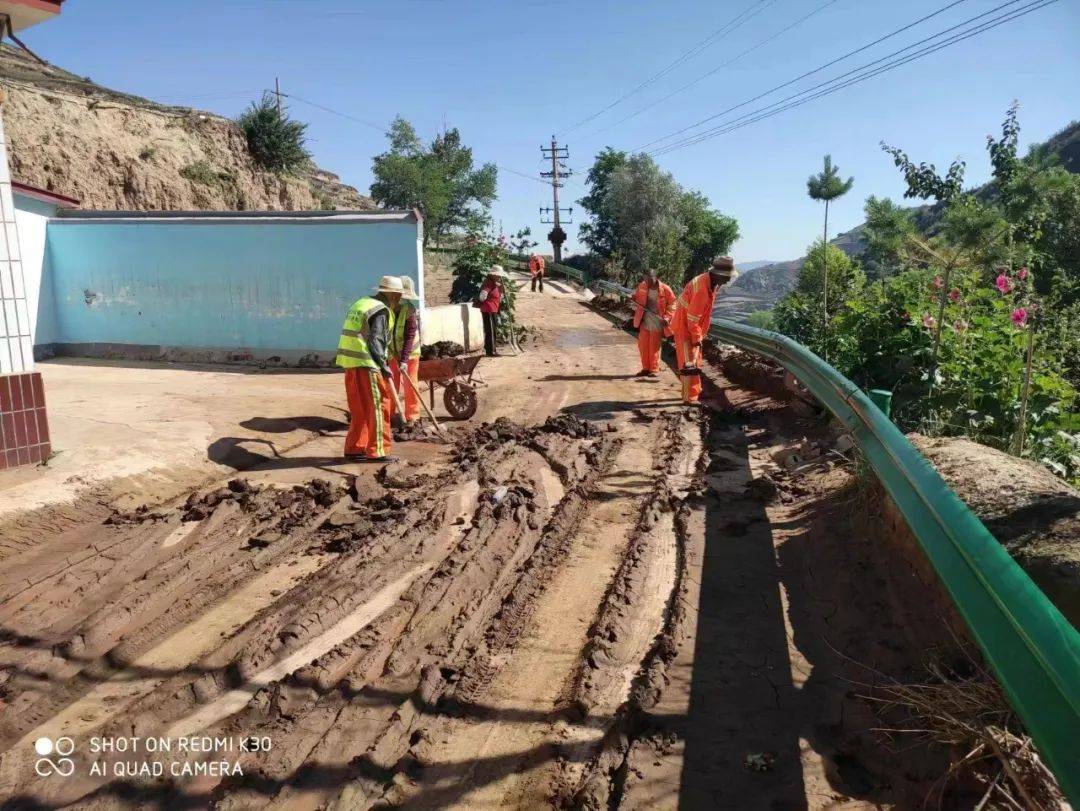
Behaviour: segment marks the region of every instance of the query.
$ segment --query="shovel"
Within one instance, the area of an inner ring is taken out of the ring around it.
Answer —
[[[444,440],[449,440],[441,426],[438,422],[409,374],[403,369],[402,377],[406,380],[413,391],[426,414],[433,424],[438,433]],[[395,391],[395,398],[397,398],[396,389]],[[403,408],[400,413],[404,414]]]
[[[394,415],[392,415],[391,422],[392,428],[399,429],[405,425],[404,408],[396,386],[391,376],[387,381],[395,407]]]

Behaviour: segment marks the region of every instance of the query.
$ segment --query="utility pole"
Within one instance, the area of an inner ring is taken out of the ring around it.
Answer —
[[[279,120],[282,116],[282,95],[280,89],[279,79],[275,76],[275,94],[277,101],[277,109]]]
[[[541,147],[543,159],[551,161],[551,172],[540,172],[542,177],[550,178],[553,196],[553,207],[540,207],[541,222],[554,225],[547,236],[553,247],[554,262],[558,264],[562,262],[562,246],[566,239],[566,233],[561,227],[563,211],[567,212],[566,223],[572,223],[572,208],[559,208],[559,189],[564,185],[561,179],[572,174],[564,161],[569,159],[568,147],[564,146],[560,147],[553,134],[550,147]]]

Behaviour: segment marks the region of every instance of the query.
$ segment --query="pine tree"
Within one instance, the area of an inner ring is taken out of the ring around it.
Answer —
[[[853,186],[854,178],[850,177],[845,181],[840,178],[838,167],[833,165],[831,155],[825,154],[823,172],[809,177],[807,183],[808,194],[811,199],[825,202],[825,211],[823,244],[828,244],[828,214],[830,202],[846,194]],[[826,264],[823,274],[823,326],[824,332],[822,344],[827,359],[828,307],[828,291],[827,287],[828,269]]]

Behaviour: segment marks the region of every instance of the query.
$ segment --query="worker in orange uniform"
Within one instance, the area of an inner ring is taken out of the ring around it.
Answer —
[[[676,297],[671,287],[659,280],[656,269],[649,269],[633,293],[632,300],[635,309],[633,325],[638,329],[638,346],[641,359],[641,369],[637,376],[658,376],[659,370],[661,344],[664,336],[671,336],[670,324],[676,310]]]
[[[409,422],[419,419],[420,409],[418,390],[418,375],[421,347],[419,301],[411,277],[401,276],[402,294],[394,316],[389,362],[394,384],[401,396],[404,410],[404,421]],[[410,385],[402,377],[403,369],[414,385]]]
[[[689,404],[699,403],[702,386],[700,377],[702,361],[702,343],[708,332],[716,295],[720,288],[734,279],[736,275],[732,258],[727,255],[714,259],[709,270],[691,279],[685,286],[676,303],[676,311],[671,325],[675,344],[677,365],[682,382],[683,402]]]
[[[529,259],[529,268],[531,279],[531,292],[536,292],[539,284],[539,291],[543,293],[544,287],[545,263],[543,256],[536,254],[532,254]]]
[[[396,461],[390,454],[392,439],[390,426],[393,398],[391,393],[392,375],[388,360],[393,322],[393,311],[397,306],[404,290],[399,276],[383,276],[374,295],[360,298],[350,307],[341,331],[335,363],[345,369],[345,385],[350,417],[350,427],[345,441],[344,456],[359,461]]]

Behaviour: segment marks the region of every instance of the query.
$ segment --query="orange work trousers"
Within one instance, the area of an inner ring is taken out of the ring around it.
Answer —
[[[389,363],[393,378],[393,383],[401,395],[405,412],[404,419],[409,422],[419,419],[420,413],[419,398],[417,394],[419,381],[418,379],[419,357],[412,357],[407,360],[406,368],[408,375],[414,385],[410,386],[401,379],[401,369],[397,358],[390,359]]]
[[[389,387],[391,383],[379,371],[365,368],[347,368],[345,372],[345,386],[350,415],[350,423],[344,450],[346,455],[363,454],[372,459],[384,457],[390,453],[392,444],[390,424],[392,397]]]
[[[682,385],[682,394],[684,403],[693,404],[699,401],[702,389],[700,376],[686,376],[681,373],[684,366],[692,366],[700,369],[702,362],[702,353],[701,344],[693,345],[688,335],[676,330],[674,336],[677,365]]]
[[[638,344],[641,361],[641,369],[647,371],[658,372],[660,367],[660,354],[663,334],[662,330],[650,330],[641,325],[639,329]]]

